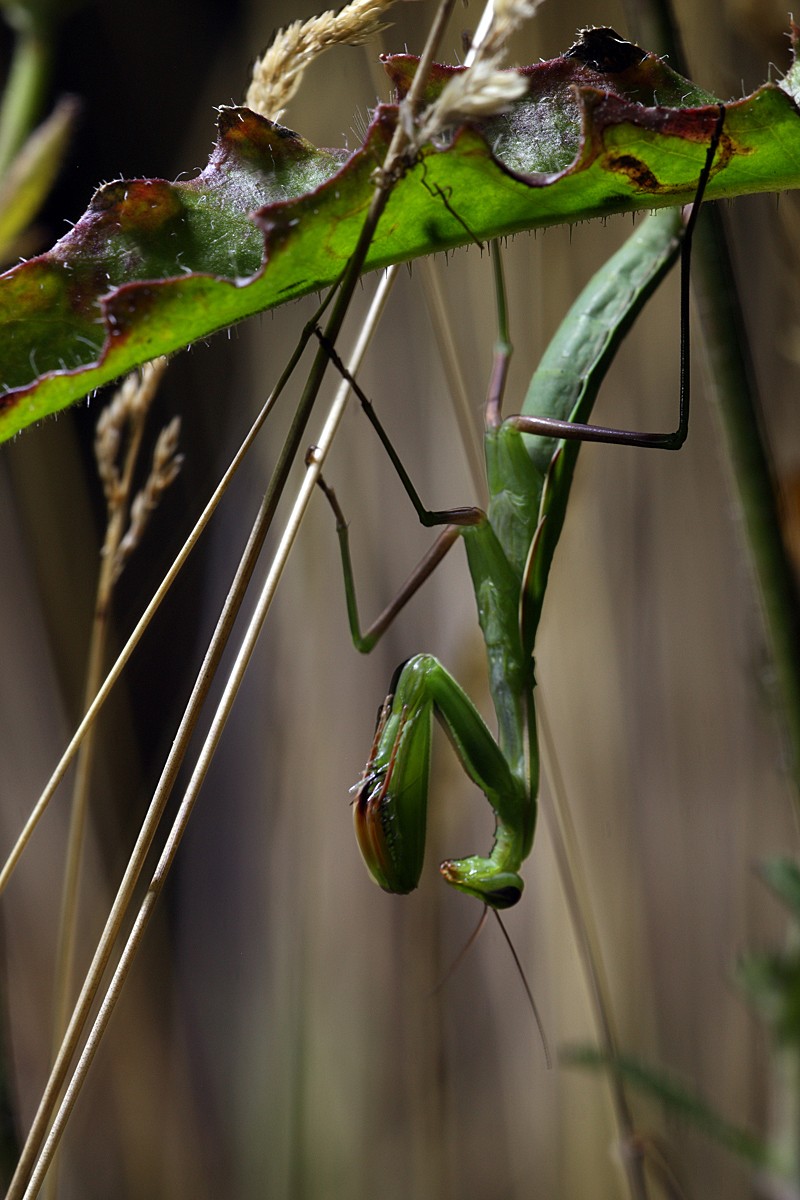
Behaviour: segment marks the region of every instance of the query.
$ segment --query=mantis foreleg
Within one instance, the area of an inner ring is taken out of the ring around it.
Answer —
[[[431,655],[416,655],[398,668],[379,716],[372,750],[358,786],[353,814],[359,847],[371,874],[384,890],[404,895],[418,885],[424,854],[432,718],[435,714],[446,731],[467,774],[485,794],[496,815],[495,841],[489,856],[444,861],[439,869],[448,883],[498,910],[517,903],[524,885],[517,871],[530,849],[526,826],[526,789],[512,773],[506,759],[468,696],[441,664]]]

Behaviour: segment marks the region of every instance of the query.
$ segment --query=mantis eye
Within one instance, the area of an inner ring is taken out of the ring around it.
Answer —
[[[486,902],[492,907],[499,910],[511,907],[517,904],[521,897],[522,891],[520,887],[513,885],[496,889],[485,895]]]
[[[521,888],[513,887],[497,888],[492,892],[487,894],[486,899],[487,904],[493,908],[511,908],[516,905],[522,894]]]

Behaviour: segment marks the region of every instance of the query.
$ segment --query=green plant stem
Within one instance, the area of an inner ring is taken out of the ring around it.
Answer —
[[[800,599],[781,531],[777,489],[760,422],[757,387],[723,213],[714,205],[703,212],[694,242],[694,281],[699,300],[700,317],[730,465],[763,607],[766,629],[774,660],[776,679],[790,752],[790,770],[800,798]],[[632,26],[652,44],[669,54],[672,65],[679,72],[688,69],[670,0],[649,0],[645,3],[628,1],[626,6]]]
[[[21,29],[18,33],[11,67],[0,106],[0,178],[4,174],[38,120],[42,109],[52,65],[52,45],[49,38],[34,30]]]
[[[800,599],[781,530],[777,489],[759,418],[757,388],[723,215],[715,206],[701,213],[694,244],[696,290],[700,300],[700,315],[730,467],[761,598],[766,631],[774,661],[776,680],[789,754],[789,772],[794,783],[796,803],[800,804]],[[687,69],[670,0],[637,0],[637,4],[627,4],[632,29],[644,28],[664,39],[658,48],[669,55],[673,69],[683,73]]]
[[[781,531],[777,488],[760,421],[756,379],[730,249],[724,214],[715,206],[704,210],[694,243],[695,282],[710,372],[716,393],[729,460],[761,598],[790,753],[790,770],[800,798],[800,599]],[[650,0],[629,14],[634,23],[641,18],[649,37],[668,52],[676,71],[688,69],[670,0]]]
[[[765,623],[774,662],[776,684],[790,755],[789,767],[800,803],[800,607],[796,585],[781,531],[777,489],[759,421],[755,380],[724,222],[724,214],[715,209],[705,214],[707,219],[698,228],[695,247],[700,312],[710,370],[718,400],[727,452],[762,603]]]

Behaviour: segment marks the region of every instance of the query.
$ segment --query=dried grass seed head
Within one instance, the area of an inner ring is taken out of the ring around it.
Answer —
[[[434,104],[422,115],[415,144],[420,146],[460,120],[486,119],[507,110],[527,92],[528,82],[523,75],[499,68],[508,39],[520,26],[534,15],[542,0],[495,0],[492,19],[480,41],[475,43],[470,52],[471,63],[466,70],[451,78]]]
[[[386,27],[383,16],[394,0],[353,0],[338,12],[327,11],[306,21],[299,20],[277,33],[271,45],[254,65],[245,103],[249,108],[273,121],[278,121],[300,85],[304,71],[318,56],[334,45],[358,45]]]
[[[144,487],[136,494],[131,505],[129,526],[115,553],[113,572],[113,581],[118,579],[132,553],[141,542],[150,517],[157,507],[164,493],[175,480],[184,461],[183,455],[177,452],[180,429],[180,417],[175,417],[161,430],[153,452],[151,469]]]

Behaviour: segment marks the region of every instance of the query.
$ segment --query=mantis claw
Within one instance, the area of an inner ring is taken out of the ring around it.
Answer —
[[[431,732],[431,704],[413,710],[406,704],[394,705],[391,691],[379,713],[373,745],[356,793],[353,809],[356,837],[363,858],[373,878],[383,890],[396,894],[406,894],[417,887],[423,863],[427,812],[428,768]]]
[[[517,813],[525,804],[525,794],[474,706],[456,682],[431,655],[417,655],[400,665],[391,682],[388,695],[379,712],[373,744],[355,796],[353,821],[360,850],[373,879],[386,891],[403,895],[417,888],[424,860],[430,749],[434,711],[443,722],[469,775],[489,798],[498,816],[492,857],[476,857],[442,863],[441,872],[449,883],[495,909],[510,908],[521,896],[524,884],[514,869],[528,852],[525,836],[516,829],[524,824]]]

